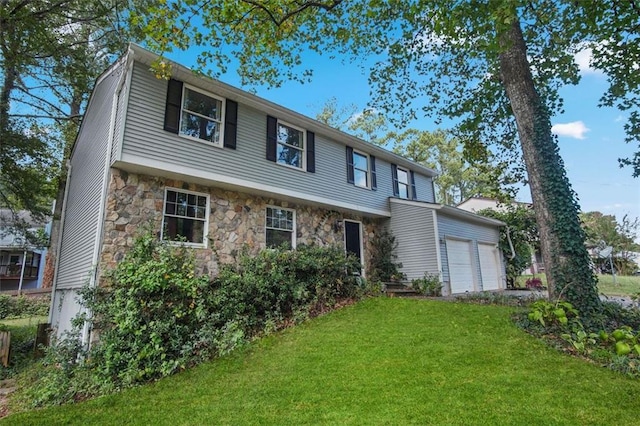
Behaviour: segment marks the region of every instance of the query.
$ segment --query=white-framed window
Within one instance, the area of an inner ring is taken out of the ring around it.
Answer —
[[[209,201],[209,195],[195,192],[172,188],[165,188],[165,195],[161,238],[165,240],[170,240],[183,241],[187,244],[202,247],[206,247],[206,233],[208,221]]]
[[[269,248],[275,248],[284,245],[290,248],[295,248],[296,244],[295,225],[295,210],[272,206],[266,206],[266,246]]]
[[[370,166],[369,155],[355,150],[353,152],[354,185],[365,188],[370,188]]]
[[[410,176],[408,171],[399,167],[397,169],[398,193],[398,198],[410,199],[410,189],[409,176]]]
[[[185,84],[183,88],[179,134],[187,137],[209,142],[217,146],[222,146],[224,119],[224,99],[204,92]]]
[[[276,149],[276,162],[285,165],[304,170],[305,168],[305,132],[304,130],[289,124],[278,120],[277,124],[276,139],[277,144]]]

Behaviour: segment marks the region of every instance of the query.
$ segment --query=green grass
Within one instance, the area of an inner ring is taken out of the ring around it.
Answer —
[[[635,424],[640,410],[640,382],[557,352],[515,327],[509,318],[513,308],[433,301],[376,297],[259,341],[231,355],[151,385],[82,403],[10,416],[3,423],[21,425],[56,424],[251,425],[345,424],[350,425],[464,424],[483,425],[505,424],[524,425],[540,424],[569,425]]]
[[[623,276],[615,275],[616,284],[613,283],[613,277],[609,275],[598,274],[598,288],[600,293],[611,296],[628,296],[640,292],[640,276]],[[523,275],[517,279],[518,286],[524,288],[526,285],[526,280],[532,277],[531,275]],[[546,276],[543,274],[537,274],[536,277],[541,279],[544,285],[546,285]]]
[[[611,295],[628,296],[636,293],[640,293],[640,276],[620,276],[616,275],[615,279],[617,283],[613,284],[613,277],[610,275],[598,275],[599,281],[598,287],[600,292],[607,295]]]
[[[6,325],[10,327],[35,326],[41,323],[45,323],[49,320],[47,316],[34,316],[32,317],[19,318],[11,319],[6,319],[0,320],[0,324]]]

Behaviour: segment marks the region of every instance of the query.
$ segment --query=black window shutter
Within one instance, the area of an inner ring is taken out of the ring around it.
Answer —
[[[353,151],[352,147],[347,146],[346,149],[347,174],[347,182],[353,184],[355,180],[354,173]]]
[[[225,118],[224,139],[223,146],[232,149],[236,149],[237,127],[237,116],[238,106],[237,102],[227,99],[226,102]]]
[[[266,159],[274,162],[276,161],[277,129],[277,119],[271,116],[267,116],[267,129],[266,152]]]
[[[181,81],[170,79],[168,82],[168,86],[166,104],[164,126],[164,130],[177,134],[179,133],[180,114],[182,101],[182,94],[183,84]]]
[[[412,200],[416,200],[417,199],[417,195],[416,188],[414,171],[410,171],[411,189],[411,198]]]
[[[371,155],[370,157],[371,165],[371,189],[373,190],[377,190],[377,186],[376,167],[376,160],[375,156]]]
[[[393,195],[395,196],[399,196],[399,187],[397,173],[397,167],[395,164],[391,164],[392,175],[393,185]]]
[[[314,132],[307,131],[307,154],[306,152],[307,158],[307,162],[306,166],[307,172],[315,173],[315,136]]]

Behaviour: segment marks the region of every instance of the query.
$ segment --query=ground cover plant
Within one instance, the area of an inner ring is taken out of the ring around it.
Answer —
[[[548,424],[566,425],[635,424],[640,406],[640,382],[559,352],[517,328],[509,318],[516,308],[398,298],[372,298],[266,337],[230,354],[150,385],[85,402],[14,415],[4,419],[4,424],[28,425],[35,424],[393,424]]]
[[[590,319],[589,324],[585,323],[578,310],[567,301],[550,301],[541,299],[532,303],[527,312],[516,315],[516,322],[531,334],[570,354],[592,360],[596,364],[635,378],[640,378],[640,310],[633,308],[626,308],[614,302],[604,302],[600,313]]]

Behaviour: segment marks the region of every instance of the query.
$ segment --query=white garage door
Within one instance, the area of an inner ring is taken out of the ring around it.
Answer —
[[[496,290],[501,288],[501,277],[499,265],[498,248],[492,244],[478,244],[479,257],[483,290]]]
[[[474,291],[474,279],[471,242],[467,241],[452,240],[446,239],[446,248],[448,261],[450,284],[452,293],[463,293],[467,291]]]

